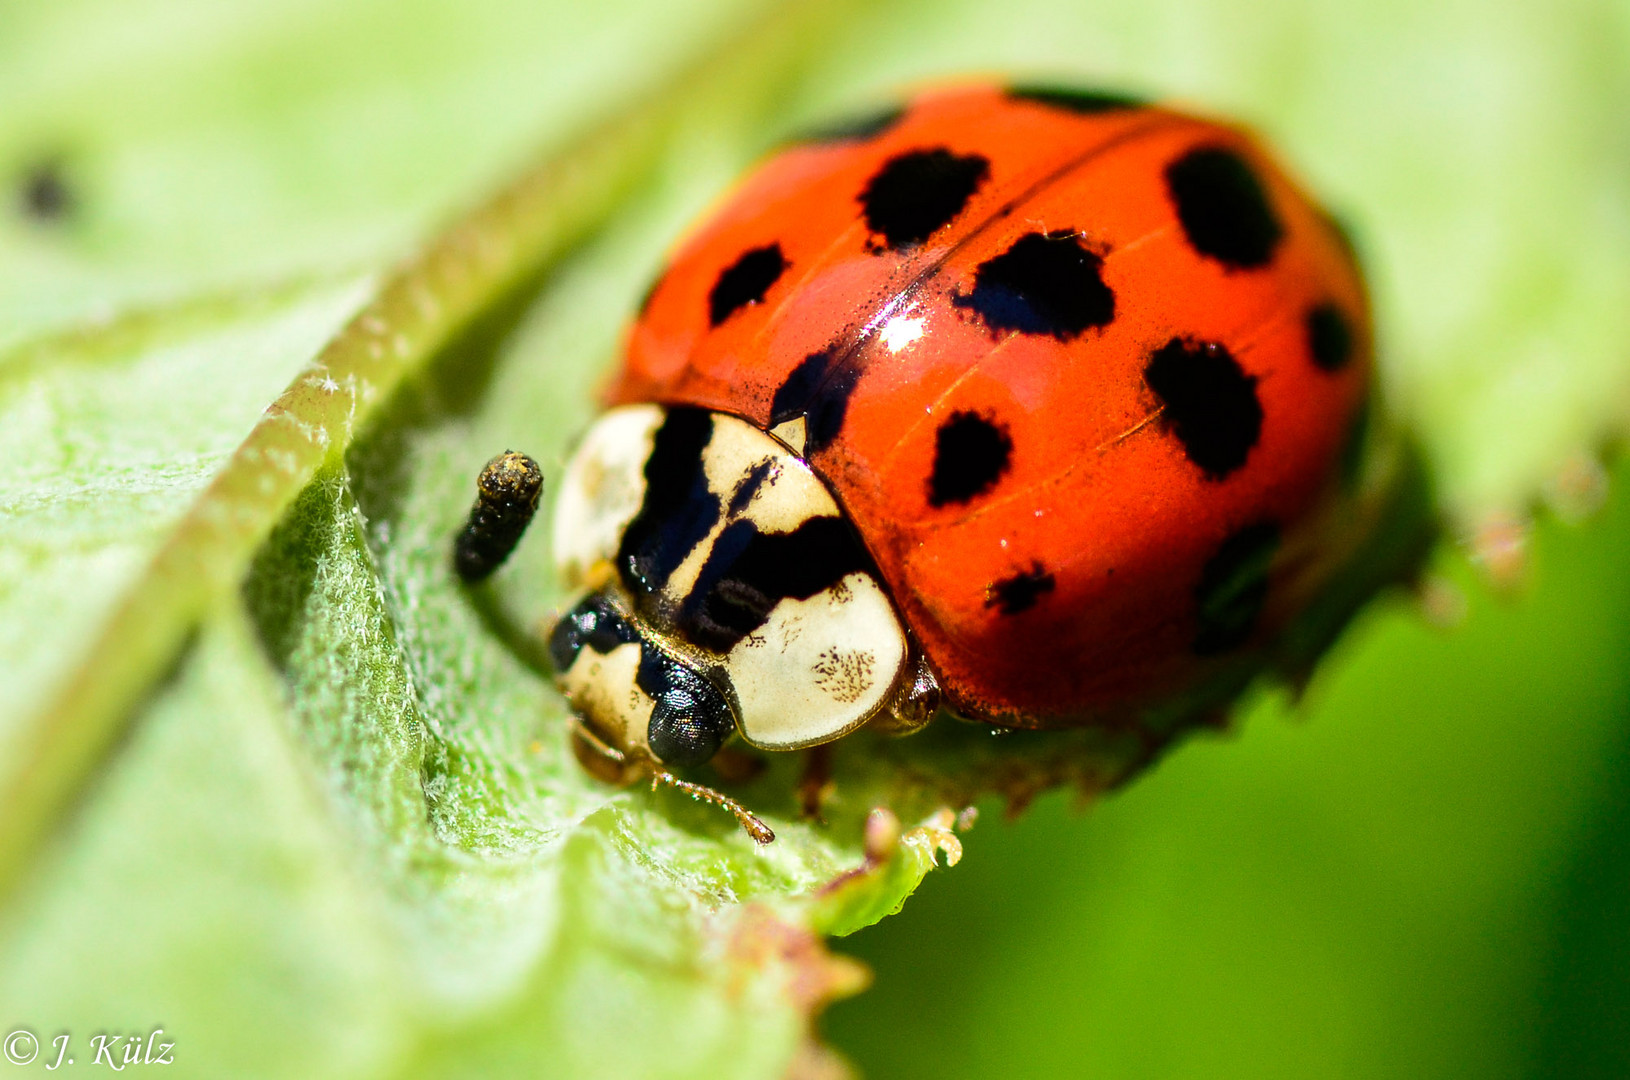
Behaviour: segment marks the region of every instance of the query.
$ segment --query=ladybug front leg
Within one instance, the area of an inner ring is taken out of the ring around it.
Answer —
[[[825,823],[821,812],[825,800],[831,796],[834,786],[832,778],[832,743],[824,743],[809,748],[806,753],[803,769],[797,789],[799,801],[800,815],[803,819]]]
[[[758,844],[765,845],[775,841],[775,834],[771,828],[737,801],[710,787],[681,779],[665,769],[658,767],[653,770],[651,776],[653,791],[659,783],[668,785],[698,800],[710,803],[733,814],[745,832]]]
[[[572,749],[576,758],[586,771],[605,782],[625,786],[642,779],[650,779],[653,790],[659,785],[670,786],[700,801],[707,802],[731,813],[746,833],[759,845],[774,842],[775,834],[771,828],[737,801],[710,787],[679,778],[659,762],[619,750],[598,737],[577,716],[570,719]]]
[[[617,786],[626,786],[648,775],[651,770],[649,766],[607,743],[593,732],[579,717],[572,714],[569,718],[571,747],[574,755],[586,772],[598,779]]]

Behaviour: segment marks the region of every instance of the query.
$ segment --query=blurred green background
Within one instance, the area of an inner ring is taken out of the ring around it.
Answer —
[[[1547,523],[1537,532],[1531,581],[1521,597],[1495,598],[1457,557],[1442,560],[1470,601],[1463,625],[1434,631],[1405,603],[1376,604],[1328,659],[1299,712],[1276,697],[1246,710],[1236,736],[1197,740],[1130,787],[1081,813],[1056,794],[1013,823],[988,806],[954,872],[931,875],[901,913],[841,943],[876,968],[875,989],[831,1009],[825,1031],[873,1076],[1336,1077],[1609,1077],[1630,1075],[1630,510],[1621,468],[1615,498],[1584,528]]]
[[[626,317],[677,234],[753,156],[789,130],[889,98],[901,84],[957,72],[1012,72],[1127,88],[1245,119],[1353,224],[1373,281],[1385,389],[1435,466],[1452,535],[1433,563],[1435,624],[1399,595],[1370,608],[1325,662],[1300,707],[1270,689],[1243,703],[1234,735],[1201,738],[1083,813],[1054,793],[1012,823],[987,804],[958,867],[932,873],[900,913],[833,945],[872,966],[876,985],[820,1020],[828,1041],[871,1077],[1491,1077],[1630,1076],[1630,469],[1615,466],[1600,510],[1596,462],[1630,417],[1630,7],[1622,0],[893,0],[854,8],[765,94],[700,110],[679,133],[666,167],[553,275],[474,380],[454,364],[410,384],[377,437],[311,490],[259,572],[275,585],[306,556],[328,574],[285,627],[301,647],[269,666],[242,611],[211,621],[164,679],[127,704],[135,720],[21,896],[0,914],[0,1024],[170,1024],[186,1034],[180,1074],[292,1076],[819,1075],[820,1057],[798,1056],[806,1004],[773,977],[743,989],[712,935],[740,905],[805,892],[858,859],[857,836],[793,827],[769,856],[672,800],[612,792],[583,778],[561,750],[553,691],[498,643],[441,565],[474,469],[497,444],[545,427],[551,453],[566,442]],[[15,729],[46,721],[58,679],[96,667],[83,648],[257,418],[396,262],[524,163],[661,78],[760,5],[746,0],[545,2],[530,0],[0,0],[0,720],[0,756]],[[1537,506],[1526,566],[1497,590],[1485,574],[1492,535],[1517,536]],[[66,185],[65,213],[30,212],[25,194],[43,170]],[[512,571],[539,610],[553,600],[540,548]]]

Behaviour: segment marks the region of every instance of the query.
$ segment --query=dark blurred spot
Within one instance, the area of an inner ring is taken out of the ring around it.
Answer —
[[[21,180],[18,196],[19,207],[25,216],[41,222],[57,222],[67,217],[74,209],[76,201],[60,160],[50,159],[37,164],[25,172]]]
[[[1008,88],[1007,96],[1014,100],[1042,105],[1081,115],[1091,115],[1139,108],[1146,104],[1145,99],[1119,92],[1039,84],[1025,84]]]

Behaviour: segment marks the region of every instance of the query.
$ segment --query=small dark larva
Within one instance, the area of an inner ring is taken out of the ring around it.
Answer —
[[[461,579],[472,583],[486,579],[507,560],[536,512],[543,484],[542,470],[533,459],[522,453],[507,451],[488,462],[478,477],[476,502],[472,506],[466,526],[457,539],[454,550],[454,567]]]

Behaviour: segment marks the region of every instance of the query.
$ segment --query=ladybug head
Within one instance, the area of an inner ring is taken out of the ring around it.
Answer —
[[[734,417],[698,409],[637,405],[611,410],[590,430],[562,479],[554,526],[554,552],[562,578],[588,592],[557,624],[550,638],[556,678],[590,734],[616,753],[682,767],[708,761],[734,732],[761,749],[788,750],[832,741],[887,710],[893,715],[922,713],[923,686],[904,631],[867,553],[822,481],[784,442]]]

